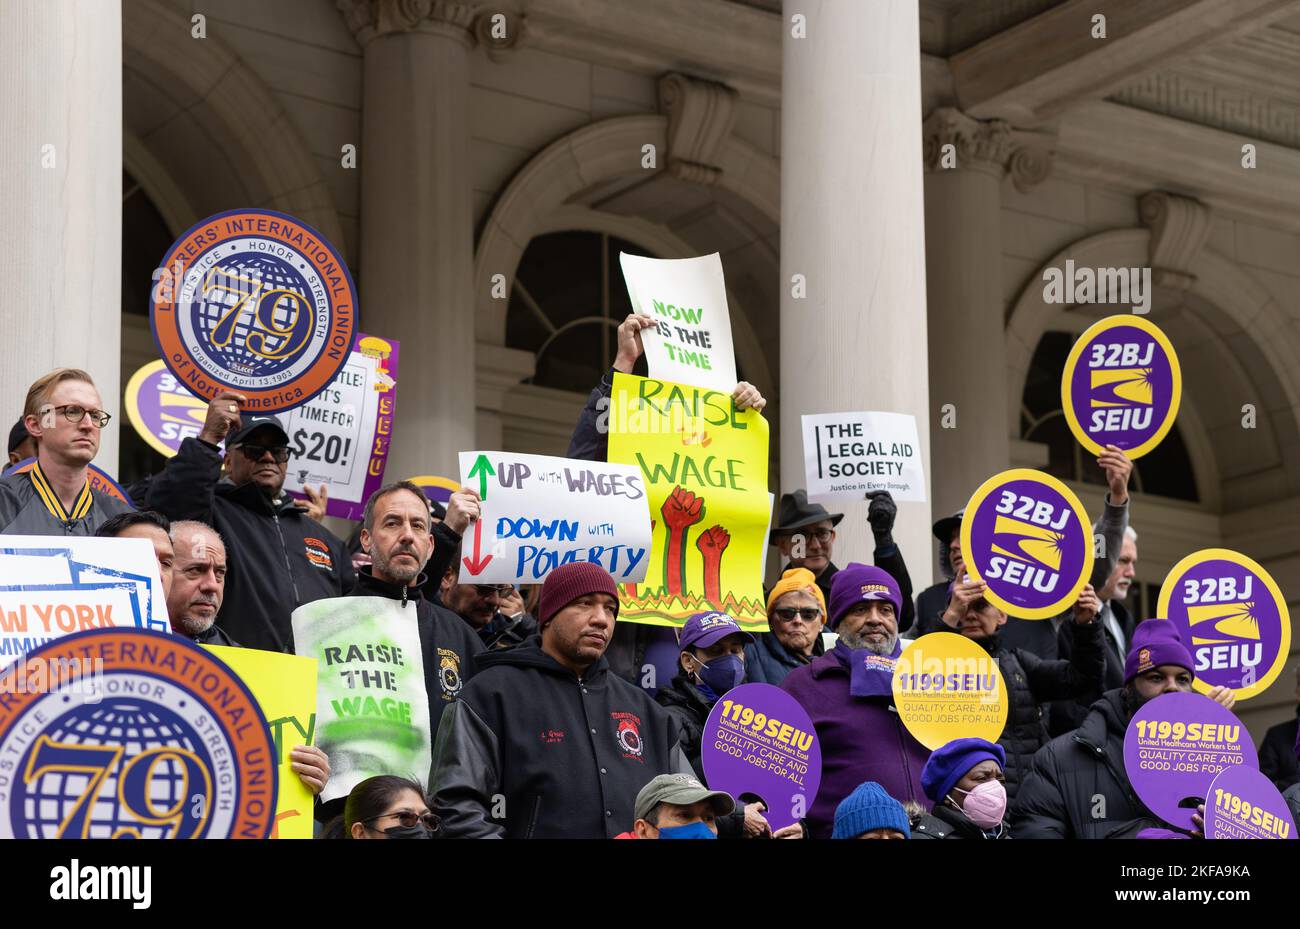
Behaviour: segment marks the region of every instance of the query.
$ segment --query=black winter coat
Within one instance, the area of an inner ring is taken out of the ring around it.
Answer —
[[[1094,622],[1080,628],[1072,661],[1047,661],[1024,649],[1000,647],[993,653],[1008,689],[1009,701],[1007,721],[999,742],[1006,752],[1005,784],[1009,800],[1014,798],[1029,769],[1034,754],[1050,740],[1045,718],[1045,706],[1048,700],[1092,696],[1095,700],[1101,693],[1102,658],[1098,624]]]
[[[458,615],[425,599],[419,586],[407,587],[378,580],[373,575],[371,566],[359,571],[357,584],[350,595],[383,597],[401,602],[404,609],[409,606],[414,608],[421,648],[430,719],[430,741],[437,732],[442,712],[456,699],[475,672],[474,658],[485,650],[477,635]]]
[[[194,438],[186,438],[177,453],[151,481],[144,509],[158,510],[172,520],[199,520],[213,527],[225,540],[228,571],[225,581],[224,598],[218,621],[226,633],[245,647],[293,653],[293,641],[290,615],[299,605],[347,594],[355,584],[355,573],[342,542],[321,525],[303,514],[287,494],[275,506],[253,482],[237,486],[221,477],[221,454],[215,447]]]
[[[442,818],[443,834],[451,838],[613,838],[633,826],[635,796],[646,783],[659,773],[694,773],[679,746],[676,722],[639,688],[610,673],[603,657],[580,678],[542,651],[539,636],[516,648],[482,653],[477,660],[477,674],[462,691],[461,698],[444,711],[434,747],[429,789],[433,811]]]
[[[1002,840],[1011,838],[1010,831],[1004,822],[995,830],[993,835],[989,835],[960,812],[945,804],[941,803],[932,808],[931,812],[922,814],[919,819],[911,824],[911,839],[956,839],[979,840],[991,839]]]
[[[1010,808],[1009,826],[1017,839],[1054,838],[1134,838],[1138,832],[1147,827],[1170,828],[1147,809],[1137,797],[1125,773],[1122,744],[1129,717],[1120,690],[1110,690],[1094,703],[1080,728],[1054,739],[1035,755],[1031,768]]]
[[[1279,790],[1284,791],[1293,785],[1300,784],[1300,765],[1297,758],[1297,733],[1300,728],[1300,707],[1297,707],[1297,718],[1269,728],[1261,744],[1258,755],[1260,772],[1274,781]]]
[[[1073,731],[1081,724],[1093,700],[1082,699],[1054,702],[1050,709],[1049,730],[1054,736]],[[1124,685],[1124,665],[1125,657],[1099,617],[1099,623],[1102,627],[1103,669],[1103,691],[1119,688]],[[1104,609],[1109,609],[1119,624],[1127,642],[1131,642],[1136,625],[1123,602],[1119,600],[1110,600],[1104,605]],[[1071,656],[1074,646],[1074,624],[1067,621],[1061,623],[1057,633],[1057,647],[1059,657],[1067,659]]]

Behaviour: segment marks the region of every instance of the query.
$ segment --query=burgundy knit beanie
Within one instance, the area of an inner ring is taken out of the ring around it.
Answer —
[[[558,612],[578,598],[593,593],[606,593],[615,599],[615,616],[618,606],[618,593],[616,584],[610,573],[598,565],[590,562],[575,562],[555,568],[550,572],[544,581],[538,607],[539,627],[544,627]]]

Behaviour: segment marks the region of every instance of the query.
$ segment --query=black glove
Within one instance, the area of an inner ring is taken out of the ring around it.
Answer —
[[[882,491],[867,492],[866,496],[870,501],[867,516],[877,547],[882,547],[893,543],[892,530],[897,514],[897,507],[889,491]]]

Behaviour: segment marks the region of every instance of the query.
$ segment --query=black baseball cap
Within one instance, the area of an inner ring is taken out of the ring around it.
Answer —
[[[25,423],[25,418],[21,418],[13,427],[10,432],[7,451],[10,453],[14,452],[22,442],[31,437],[26,428]]]
[[[241,424],[239,428],[228,435],[225,443],[228,448],[246,441],[251,434],[260,429],[269,429],[274,431],[276,444],[288,446],[289,442],[288,436],[280,420],[272,415],[241,414]]]

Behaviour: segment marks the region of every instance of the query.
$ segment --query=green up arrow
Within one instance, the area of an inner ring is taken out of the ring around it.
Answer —
[[[495,475],[495,470],[491,465],[486,454],[480,454],[472,467],[468,473],[468,477],[471,479],[477,474],[480,479],[480,499],[486,500],[487,479],[489,475]]]

